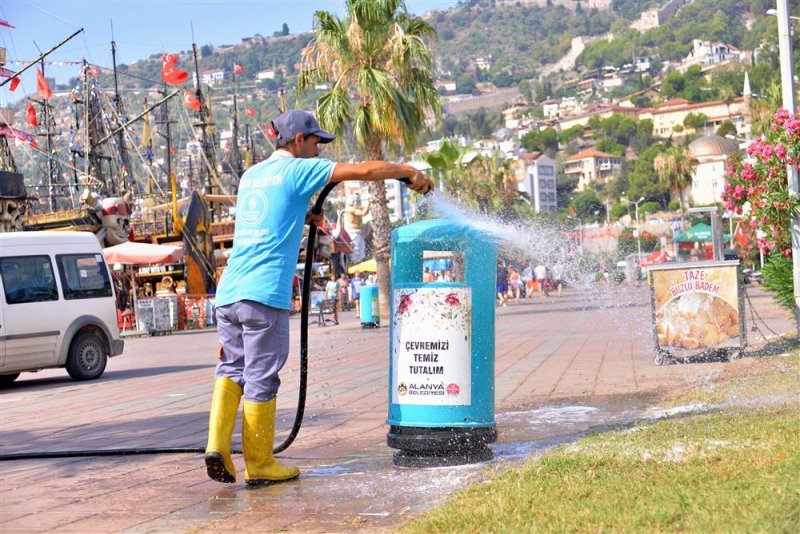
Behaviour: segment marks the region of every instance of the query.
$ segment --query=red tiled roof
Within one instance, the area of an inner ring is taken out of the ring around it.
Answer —
[[[663,102],[653,107],[655,108],[670,107],[672,106],[685,105],[689,103],[687,99],[676,98],[678,99],[671,99]]]
[[[639,111],[640,114],[648,112],[654,114],[654,115],[674,112],[678,111],[689,110],[720,105],[724,105],[726,101],[720,100],[711,101],[691,104],[687,103],[664,109],[660,108],[667,102],[653,108],[643,109]],[[736,102],[742,102],[744,98],[740,96],[738,97],[734,97],[731,103]]]
[[[522,153],[519,155],[520,159],[525,161],[530,162],[537,160],[542,154],[542,152],[538,151],[533,151],[535,152],[526,153]]]
[[[570,157],[564,161],[575,161],[584,159],[589,158],[614,158],[619,159],[619,156],[599,151],[593,148],[589,148],[581,151]]]

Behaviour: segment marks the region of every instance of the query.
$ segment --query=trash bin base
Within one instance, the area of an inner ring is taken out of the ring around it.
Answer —
[[[493,457],[493,452],[488,446],[484,445],[468,450],[456,451],[442,455],[436,454],[429,454],[406,451],[398,451],[393,454],[393,464],[398,467],[424,468],[439,467],[445,467],[463,465],[490,461]]]
[[[377,322],[362,322],[361,325],[362,329],[375,328],[379,328],[381,323]]]
[[[398,450],[394,455],[393,464],[402,467],[436,467],[460,465],[487,461],[493,458],[493,453],[487,445],[496,441],[497,435],[494,425],[487,427],[444,427],[440,428],[391,426],[387,437],[387,445]]]

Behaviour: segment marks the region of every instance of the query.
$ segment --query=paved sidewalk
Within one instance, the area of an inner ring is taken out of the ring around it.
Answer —
[[[230,486],[207,480],[201,454],[79,458],[1,462],[0,467],[0,528],[1,532],[161,532],[250,531],[337,532],[386,530],[446,498],[451,492],[487,475],[487,465],[428,470],[396,469],[391,465],[391,449],[385,447],[388,367],[388,328],[362,331],[352,311],[335,327],[310,326],[309,390],[305,419],[299,437],[281,458],[303,470],[300,480],[261,489],[247,489],[242,480]],[[499,439],[489,471],[505,467],[595,425],[633,417],[666,390],[705,381],[727,365],[746,365],[746,361],[654,366],[649,304],[646,288],[608,287],[589,295],[571,291],[561,298],[523,300],[496,311],[496,405]],[[215,331],[127,340],[125,354],[111,360],[102,380],[73,383],[62,369],[22,375],[13,386],[0,390],[0,453],[141,447],[204,447],[217,342]],[[279,440],[292,423],[297,395],[299,319],[292,319],[292,355],[282,375],[283,384],[279,401]],[[791,317],[756,287],[749,291],[763,334],[795,332]],[[747,327],[751,344],[764,344],[761,335]],[[243,459],[234,456],[243,478]],[[234,444],[240,444],[238,424]]]

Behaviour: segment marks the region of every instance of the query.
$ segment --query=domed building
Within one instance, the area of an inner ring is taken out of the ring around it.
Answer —
[[[692,205],[699,206],[710,205],[720,202],[724,186],[726,168],[729,157],[740,150],[734,141],[715,135],[698,137],[688,145],[689,154],[695,162],[692,173],[692,184],[689,191]]]

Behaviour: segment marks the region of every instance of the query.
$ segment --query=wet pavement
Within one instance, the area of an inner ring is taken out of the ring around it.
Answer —
[[[384,531],[443,501],[455,491],[507,467],[518,464],[555,445],[577,439],[586,432],[630,421],[657,403],[662,392],[709,381],[723,366],[741,363],[724,361],[658,366],[653,365],[650,311],[645,288],[613,288],[587,295],[573,290],[561,298],[529,299],[498,309],[496,329],[496,417],[499,439],[493,447],[495,459],[484,464],[434,469],[404,469],[392,467],[392,451],[385,444],[388,397],[388,328],[362,331],[353,312],[345,313],[339,327],[310,326],[309,387],[305,421],[296,441],[280,458],[302,468],[299,480],[270,487],[249,490],[242,481],[227,486],[208,480],[200,453],[7,461],[0,463],[0,531],[5,532],[180,532],[281,530],[296,532]],[[213,331],[160,337],[127,339],[125,355],[112,359],[102,380],[73,383],[62,369],[22,375],[13,386],[0,390],[0,453],[144,447],[204,447],[217,337]],[[750,299],[761,318],[757,330],[747,330],[752,345],[760,345],[770,335],[795,332],[791,317],[756,287]],[[293,421],[297,392],[299,350],[295,347],[285,370],[278,409],[280,441]],[[292,319],[293,345],[298,343],[299,320]],[[243,460],[236,454],[234,460],[243,478]],[[233,446],[240,446],[238,423]]]

